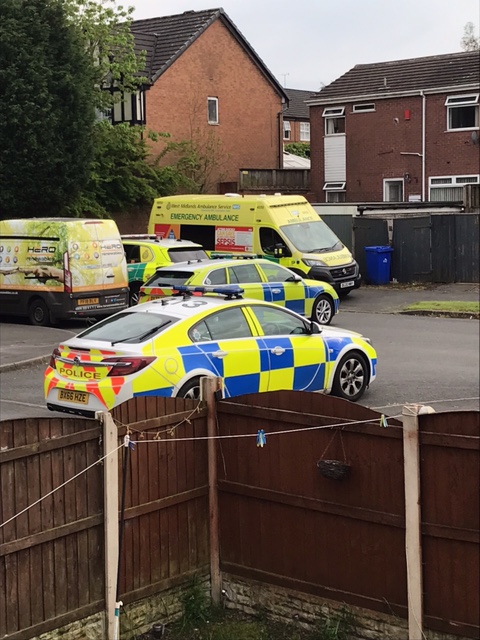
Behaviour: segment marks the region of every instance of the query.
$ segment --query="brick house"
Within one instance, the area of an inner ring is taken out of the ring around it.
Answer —
[[[480,183],[479,104],[480,84],[480,51],[472,51],[443,55],[356,66],[309,99],[311,131],[311,187],[317,202],[367,202],[462,201],[463,185],[470,183]]]
[[[288,99],[285,91],[222,9],[187,11],[182,14],[135,21],[131,24],[137,50],[146,51],[146,70],[144,74],[148,79],[148,85],[128,102],[117,105],[113,115],[114,123],[125,120],[145,124],[147,129],[169,133],[173,142],[194,140],[210,164],[205,171],[203,191],[211,193],[237,191],[240,166],[254,166],[260,168],[283,168],[283,133],[282,108]],[[152,144],[152,153],[157,154],[164,148],[165,142],[161,140]],[[172,163],[169,157],[164,164]]]
[[[284,88],[288,98],[288,103],[284,105],[283,116],[283,140],[284,144],[295,142],[299,142],[310,143],[310,122],[309,107],[306,101],[314,95],[314,91],[309,91]]]

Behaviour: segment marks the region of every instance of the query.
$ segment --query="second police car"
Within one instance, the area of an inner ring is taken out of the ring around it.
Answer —
[[[180,264],[159,268],[140,289],[139,303],[171,295],[173,286],[182,285],[236,285],[244,289],[244,297],[268,301],[297,312],[321,324],[328,325],[339,309],[339,295],[329,283],[305,279],[286,268],[267,259],[235,259],[221,258]]]
[[[357,333],[328,327],[323,328],[292,311],[267,302],[243,299],[239,287],[217,288],[218,296],[204,295],[205,287],[197,288],[200,295],[191,295],[191,288],[187,287],[184,295],[170,297],[135,306],[109,317],[62,343],[53,351],[44,379],[45,396],[48,409],[93,417],[97,411],[109,410],[133,397],[154,396],[199,397],[200,380],[201,376],[217,376],[223,378],[224,397],[275,390],[324,391],[354,401],[358,400],[376,376],[377,354],[369,340]]]

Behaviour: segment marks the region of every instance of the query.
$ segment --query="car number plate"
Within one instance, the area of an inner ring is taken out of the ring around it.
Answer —
[[[340,284],[340,288],[352,287],[355,284],[354,281],[346,281],[348,282],[343,282]]]
[[[75,403],[84,404],[88,404],[88,393],[84,392],[64,389],[60,389],[58,393],[58,399],[61,400]]]
[[[99,302],[99,298],[97,297],[98,298],[93,298],[79,299],[77,303],[79,307],[80,306],[91,305],[100,303]]]

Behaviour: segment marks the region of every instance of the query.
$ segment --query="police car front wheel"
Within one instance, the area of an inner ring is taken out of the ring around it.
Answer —
[[[322,294],[317,297],[314,304],[312,312],[312,320],[320,324],[325,325],[329,325],[335,313],[334,304],[332,300],[329,296]]]
[[[357,401],[363,394],[368,384],[369,378],[369,369],[364,356],[357,352],[345,354],[339,363],[335,372],[332,390],[333,395],[352,401]]]

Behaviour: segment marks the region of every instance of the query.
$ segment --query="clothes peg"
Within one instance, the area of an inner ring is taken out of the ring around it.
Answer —
[[[257,447],[263,447],[266,443],[266,437],[265,433],[263,429],[260,429],[257,434]]]

